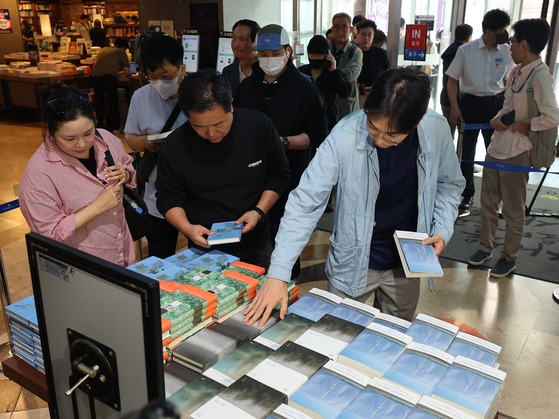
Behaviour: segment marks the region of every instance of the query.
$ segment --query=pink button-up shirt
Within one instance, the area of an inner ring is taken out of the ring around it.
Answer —
[[[533,97],[535,102],[534,111],[537,116],[531,119],[531,131],[539,131],[549,129],[559,124],[559,111],[553,87],[554,80],[550,73],[547,65],[540,58],[525,66],[519,65],[514,68],[508,78],[509,82],[505,91],[505,97],[503,108],[498,112],[497,118],[515,109],[515,121],[528,118],[528,106],[526,90],[528,86],[528,78],[533,69],[532,78]],[[528,137],[517,132],[512,133],[509,125],[507,130],[499,132],[495,130],[487,151],[492,157],[503,160],[511,158],[531,149],[532,145]]]
[[[20,204],[22,212],[32,231],[54,239],[106,260],[125,267],[135,263],[135,252],[132,238],[126,222],[124,209],[122,204],[99,215],[81,230],[76,232],[75,214],[92,203],[109,184],[105,185],[101,180],[106,181],[103,163],[105,159],[105,151],[110,148],[115,164],[123,166],[131,175],[128,187],[135,188],[135,171],[130,163],[134,160],[126,152],[120,139],[105,130],[99,130],[104,140],[96,137],[93,146],[97,168],[97,178],[90,173],[78,159],[63,152],[49,134],[46,139],[29,161],[20,181]]]

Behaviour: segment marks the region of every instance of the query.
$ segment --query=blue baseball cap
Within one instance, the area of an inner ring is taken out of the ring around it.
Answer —
[[[257,34],[255,41],[256,45],[254,48],[255,51],[264,50],[272,50],[276,51],[281,49],[284,45],[288,45],[290,42],[288,34],[286,30],[282,26],[274,24],[270,24],[260,29]]]

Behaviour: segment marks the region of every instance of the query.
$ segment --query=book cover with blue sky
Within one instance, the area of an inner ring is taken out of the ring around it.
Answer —
[[[432,246],[430,245],[423,245],[420,241],[412,240],[400,239],[399,242],[403,252],[410,272],[429,273],[443,275],[444,273],[437,256]]]
[[[7,315],[15,318],[19,320],[24,323],[38,327],[35,303],[33,294],[30,296],[10,305],[5,308]]]
[[[413,409],[414,405],[398,398],[373,388],[367,387],[360,392],[357,396],[340,414],[336,419],[355,419],[378,418],[394,419],[397,418],[406,418],[410,411]]]
[[[151,256],[147,258],[134,264],[127,267],[127,269],[149,276],[151,274],[156,274],[169,267],[173,266],[173,264],[165,260],[159,258],[155,256]]]
[[[189,248],[165,259],[168,262],[174,265],[182,267],[188,262],[198,257],[203,255],[205,252],[201,250],[194,248]]]
[[[414,342],[424,344],[435,348],[444,351],[448,349],[458,331],[458,327],[451,325],[438,319],[435,319],[429,316],[420,314],[413,322],[405,334],[412,337]],[[439,326],[434,323],[441,323],[448,327],[453,326],[451,330]]]
[[[197,267],[201,267],[207,269],[219,272],[226,268],[232,263],[240,259],[232,255],[227,254],[218,250],[213,250],[211,251],[191,260],[182,266],[188,269],[193,269]]]
[[[338,304],[340,305],[335,306],[333,310],[329,314],[334,316],[351,322],[362,326],[366,326],[373,321],[374,315],[367,313],[361,311],[343,304]]]
[[[219,222],[213,224],[210,230],[216,234],[207,237],[208,245],[214,245],[231,243],[240,242],[241,240],[243,224],[235,224],[235,221],[230,221],[226,222]]]
[[[293,313],[311,320],[315,322],[319,320],[324,314],[329,314],[334,308],[336,304],[313,294],[307,293],[300,298],[288,308],[288,313]]]

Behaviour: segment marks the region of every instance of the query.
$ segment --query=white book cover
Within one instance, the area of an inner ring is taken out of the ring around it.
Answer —
[[[403,344],[408,345],[413,341],[413,338],[405,334],[385,326],[381,324],[371,323],[366,328],[371,331],[376,332],[393,339],[403,343]]]
[[[307,348],[327,356],[333,360],[337,360],[339,353],[349,344],[345,342],[312,330],[308,330],[294,342]]]
[[[346,298],[342,300],[340,304],[346,305],[372,315],[377,316],[380,312],[380,310],[374,307],[364,303],[359,302],[350,298]]]
[[[449,365],[454,362],[455,357],[441,350],[434,348],[430,346],[414,342],[411,342],[406,349],[425,354],[432,357],[436,358],[444,362]]]
[[[161,144],[166,137],[174,131],[172,130],[167,132],[158,134],[149,134],[147,137],[148,141],[149,141],[156,144]]]
[[[477,361],[472,360],[461,356],[457,356],[454,361],[454,363],[482,373],[494,378],[502,382],[506,380],[507,373],[503,371],[486,365]]]
[[[311,417],[300,411],[292,407],[285,404],[283,404],[276,408],[273,413],[271,417],[277,417],[283,419],[312,419]]]
[[[338,363],[334,361],[329,361],[323,368],[335,374],[344,378],[352,381],[358,385],[362,387],[366,387],[371,380],[369,377],[351,368]]]
[[[308,380],[307,376],[269,359],[265,359],[246,375],[283,393],[290,396]]]
[[[209,368],[209,369],[203,372],[203,375],[210,378],[215,381],[227,387],[228,387],[234,383],[235,381],[233,378],[229,377],[223,373],[213,368]]]
[[[214,419],[218,418],[237,419],[258,419],[236,406],[223,399],[218,396],[215,396],[190,415],[191,418],[196,419]]]
[[[336,304],[340,304],[344,299],[335,295],[331,293],[318,288],[313,288],[308,292],[310,293],[321,297],[331,301],[332,302]]]

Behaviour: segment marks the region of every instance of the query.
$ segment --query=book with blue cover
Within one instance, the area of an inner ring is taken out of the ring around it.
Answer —
[[[194,259],[205,254],[205,252],[196,248],[189,248],[165,259],[168,262],[172,264],[183,268],[185,264]]]
[[[429,346],[411,342],[404,351],[383,374],[382,379],[404,386],[420,395],[431,395],[433,390],[449,368],[454,360],[454,357],[444,352]]]
[[[330,313],[332,315],[343,319],[366,327],[380,311],[373,307],[346,297],[340,304],[335,307]]]
[[[208,245],[216,245],[232,243],[240,242],[242,234],[243,223],[239,224],[236,224],[235,221],[230,221],[226,222],[222,222],[214,223],[210,230],[216,234],[207,237]]]
[[[38,328],[38,326],[34,296],[32,295],[30,296],[10,305],[5,308],[7,316],[17,319],[24,324],[33,326],[34,328]]]
[[[326,314],[298,338],[295,343],[306,347],[324,355],[335,361],[336,361],[340,352],[364,330],[364,327],[328,314]]]
[[[372,323],[362,332],[345,348],[341,352],[338,358],[339,362],[363,373],[370,377],[380,377],[405,349],[407,345],[412,342],[412,338],[402,333],[379,324]]]
[[[157,280],[167,282],[175,281],[185,275],[188,271],[188,270],[179,266],[173,265],[155,274],[150,274],[149,276]]]
[[[391,419],[406,418],[418,401],[420,397],[402,387],[389,383],[383,381],[377,377],[371,380],[365,389],[364,388],[341,413],[336,419],[352,419],[383,418]]]
[[[474,419],[474,417],[447,404],[427,396],[422,396],[414,408],[405,419]]]
[[[232,263],[239,260],[239,258],[232,255],[227,254],[218,250],[213,250],[187,262],[182,266],[188,269],[193,269],[197,267],[202,267],[202,268],[219,272],[228,267]]]
[[[424,245],[420,242],[430,236],[424,233],[395,230],[394,237],[406,277],[410,278],[425,277],[438,277],[443,276],[444,272],[441,266],[438,258],[432,245]]]
[[[488,341],[463,332],[459,332],[446,352],[452,355],[456,356],[460,355],[467,358],[480,362],[489,366],[493,366],[495,363],[501,351],[501,347]]]
[[[315,419],[334,419],[342,412],[344,408],[350,404],[365,387],[369,381],[368,377],[347,367],[330,360],[325,366],[314,375],[298,390],[290,397],[288,405],[310,416]]]
[[[166,400],[175,405],[180,413],[182,418],[188,418],[195,411],[227,387],[209,378],[202,375],[199,375],[176,392]]]
[[[420,313],[417,316],[407,331],[406,334],[412,337],[415,342],[431,346],[442,351],[446,351],[459,331],[459,327],[445,321]]]
[[[335,306],[339,304],[343,299],[331,293],[315,288],[313,288],[306,294],[301,297],[294,303],[288,307],[288,313],[293,313],[311,320],[315,322],[319,320],[323,315],[328,314],[333,310]]]
[[[481,363],[458,355],[453,363],[439,382],[433,391],[432,397],[468,413],[477,418],[493,418],[497,411],[505,379],[507,374],[500,370],[493,368]]]
[[[270,355],[274,350],[258,343],[253,341],[247,341],[204,372],[204,375],[228,387],[234,382],[250,371]]]
[[[243,376],[233,384],[222,391],[191,414],[191,418],[196,419],[214,419],[218,418],[235,419],[264,419],[283,403],[287,401],[286,396],[282,393],[267,386],[247,376]]]
[[[147,258],[134,264],[127,267],[127,269],[134,271],[147,276],[153,275],[158,273],[167,268],[173,266],[173,264],[165,260],[159,258],[155,256],[151,256]]]
[[[373,319],[372,323],[380,324],[384,326],[392,329],[402,333],[406,333],[410,326],[412,322],[384,313],[380,313]]]
[[[288,341],[295,341],[315,323],[313,321],[295,314],[286,314],[285,318],[281,321],[278,322],[255,338],[254,340],[275,350]]]

